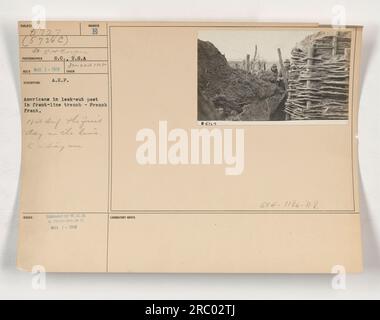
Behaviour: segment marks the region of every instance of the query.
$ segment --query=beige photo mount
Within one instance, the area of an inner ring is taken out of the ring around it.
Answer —
[[[22,161],[19,240],[17,267],[28,272],[40,268],[48,272],[210,273],[333,273],[340,267],[347,272],[362,272],[362,258],[358,177],[358,121],[361,41],[363,27],[347,26],[338,30],[352,32],[351,48],[348,113],[348,121],[304,121],[296,123],[265,122],[248,125],[217,125],[221,129],[245,129],[245,170],[240,176],[226,176],[223,166],[192,165],[184,166],[141,166],[136,160],[136,133],[145,128],[158,132],[160,121],[166,121],[169,130],[180,127],[186,130],[206,128],[198,124],[198,36],[203,31],[230,32],[330,31],[335,29],[326,25],[235,22],[167,22],[47,21],[44,29],[35,29],[32,22],[19,22],[20,72],[22,99]]]

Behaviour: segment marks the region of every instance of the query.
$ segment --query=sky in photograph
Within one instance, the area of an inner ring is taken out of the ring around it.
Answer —
[[[286,30],[259,30],[255,31],[237,30],[206,30],[198,32],[198,39],[206,41],[210,41],[218,48],[220,52],[226,56],[227,60],[240,60],[245,59],[246,55],[250,53],[253,58],[255,47],[257,44],[259,56],[267,61],[272,62],[278,61],[278,56],[277,49],[281,48],[282,54],[284,59],[290,58],[290,54],[292,49],[307,36],[312,34],[315,32],[308,30]]]

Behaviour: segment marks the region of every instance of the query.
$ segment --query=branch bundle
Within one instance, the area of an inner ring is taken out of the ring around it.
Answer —
[[[346,49],[350,48],[351,39],[347,37],[346,33],[338,34],[334,36],[321,36],[309,42],[307,47],[301,48],[296,48],[292,50],[291,67],[289,74],[288,99],[286,104],[285,111],[292,120],[348,120],[349,83],[349,70],[350,64],[348,52]],[[314,48],[312,57],[308,55],[310,45]]]

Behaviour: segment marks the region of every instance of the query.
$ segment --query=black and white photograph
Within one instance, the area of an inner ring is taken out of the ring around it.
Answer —
[[[263,121],[335,120],[349,120],[349,92],[351,45],[351,31],[346,29],[325,31],[309,29],[293,29],[290,30],[205,30],[198,33],[198,121],[240,121],[244,122]]]

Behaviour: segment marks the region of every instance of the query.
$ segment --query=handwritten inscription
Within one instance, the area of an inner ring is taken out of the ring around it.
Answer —
[[[100,62],[102,61],[96,62],[87,62],[83,61],[77,62],[72,61],[67,63],[66,68],[66,73],[78,73],[82,72],[87,73],[107,73],[108,62]]]
[[[50,152],[60,153],[68,151],[79,152],[90,145],[95,146],[95,140],[104,135],[106,122],[103,118],[107,114],[103,109],[108,107],[108,97],[103,90],[100,96],[97,88],[102,87],[107,92],[108,81],[106,76],[108,72],[107,49],[107,38],[103,36],[96,37],[88,36],[83,37],[79,34],[74,35],[70,33],[64,34],[59,30],[47,29],[43,30],[32,30],[29,34],[20,37],[22,49],[21,62],[22,73],[29,77],[24,79],[23,85],[34,86],[43,84],[40,79],[52,84],[50,96],[33,95],[34,90],[27,91],[30,95],[24,95],[23,102],[24,106],[23,110],[26,120],[23,126],[23,130],[25,145],[28,150],[46,150]],[[89,95],[78,95],[78,84],[80,87],[82,81],[92,84]],[[89,78],[83,78],[87,74],[95,74]],[[64,95],[60,95],[63,91]]]
[[[39,29],[33,29],[30,34],[23,37],[21,43],[23,47],[35,47],[47,45],[66,46],[68,43],[68,39],[69,39],[67,35],[61,35],[61,30]]]
[[[308,210],[317,210],[319,207],[319,201],[317,200],[288,200],[286,201],[265,201],[261,202],[260,207],[261,209],[272,210],[285,210],[289,209],[291,210],[298,209],[303,210],[301,209]]]
[[[103,122],[103,118],[98,115],[82,115],[78,113],[72,116],[58,117],[42,117],[35,119],[28,119],[25,124],[25,128],[24,135],[30,138],[27,145],[28,149],[46,149],[59,152],[70,149],[81,149],[85,146],[84,144],[85,140],[81,139],[87,137],[95,137],[101,135],[101,126]],[[67,139],[71,137],[74,139]]]

